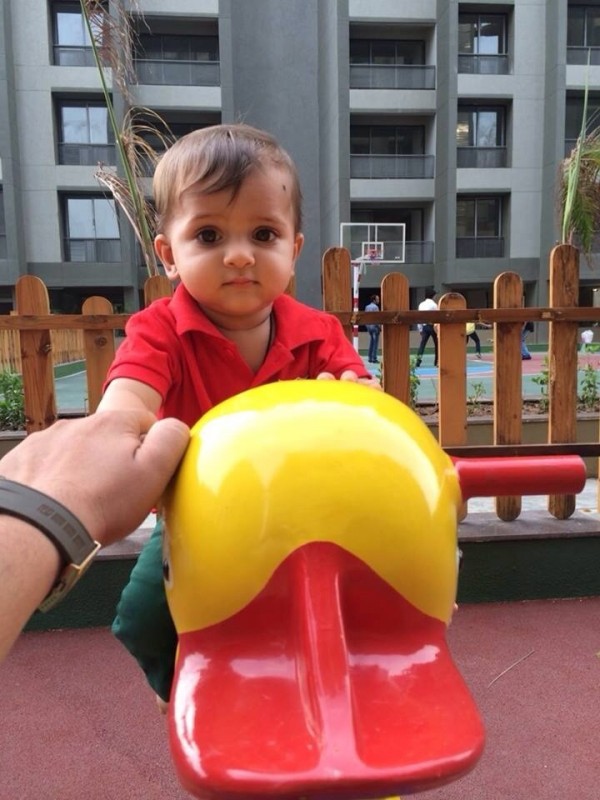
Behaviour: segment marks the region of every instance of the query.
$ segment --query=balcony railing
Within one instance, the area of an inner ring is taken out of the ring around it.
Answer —
[[[483,55],[465,54],[458,54],[458,72],[472,74],[492,74],[497,75],[504,74],[508,74],[508,55],[504,54],[487,54]]]
[[[600,47],[582,47],[569,46],[567,49],[567,64],[574,65],[587,65],[589,60],[590,65],[596,66],[600,65]]]
[[[61,143],[60,142],[58,147],[59,157],[59,164],[66,165],[94,166],[100,163],[108,165],[115,165],[116,161],[115,144],[109,144],[62,143]]]
[[[98,262],[109,263],[118,263],[121,259],[121,244],[119,239],[87,239],[69,238],[65,240],[65,257],[68,262],[79,262],[94,263]]]
[[[433,241],[407,241],[405,248],[405,264],[434,264],[434,245]]]
[[[220,62],[216,61],[159,60],[146,59],[136,59],[134,64],[139,84],[154,85],[191,86],[220,86]]]
[[[5,260],[7,259],[7,238],[5,234],[0,234],[0,259]]]
[[[350,89],[412,89],[419,90],[435,88],[435,67],[423,65],[388,65],[350,64]]]
[[[369,155],[351,155],[351,178],[362,179],[421,179],[434,177],[434,155]]]
[[[54,64],[62,66],[95,66],[93,52],[91,47],[79,46],[70,46],[54,45]]]
[[[457,167],[462,168],[480,168],[484,169],[493,168],[502,168],[507,166],[507,154],[506,147],[473,147],[475,146],[465,147],[461,146],[457,148]]]
[[[496,258],[504,256],[504,237],[460,237],[456,239],[456,258]]]

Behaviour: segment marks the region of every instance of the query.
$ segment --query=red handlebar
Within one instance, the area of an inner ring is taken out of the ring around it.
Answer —
[[[457,458],[452,459],[457,473],[464,501],[474,497],[489,497],[519,495],[577,494],[584,488],[586,477],[586,465],[579,456],[515,456],[517,457]]]

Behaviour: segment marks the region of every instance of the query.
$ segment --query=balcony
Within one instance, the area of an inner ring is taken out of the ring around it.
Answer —
[[[504,237],[457,237],[456,242],[456,258],[500,258],[504,256]]]
[[[61,66],[78,67],[82,66],[91,67],[95,66],[93,52],[91,47],[79,46],[74,46],[54,45],[54,64]]]
[[[407,241],[405,247],[405,264],[434,264],[434,245],[433,241]],[[386,256],[387,258],[387,249]]]
[[[65,255],[66,261],[73,262],[98,263],[117,263],[121,261],[121,244],[119,239],[101,239],[97,238],[91,239],[67,238],[64,243]]]
[[[149,85],[196,86],[220,86],[220,61],[203,61],[136,59],[134,65],[139,84]]]
[[[425,179],[434,177],[434,155],[368,155],[351,155],[351,178],[360,179]]]
[[[473,146],[465,147],[461,146],[457,148],[457,168],[477,168],[482,169],[499,168],[503,168],[507,166],[507,152],[506,147],[477,147]]]
[[[384,65],[362,64],[350,64],[350,89],[407,89],[422,90],[435,88],[435,67],[422,65]]]
[[[64,165],[87,166],[95,166],[99,164],[112,165],[116,164],[115,144],[95,144],[73,143],[59,143],[58,148],[59,164]]]
[[[458,54],[458,73],[479,74],[502,75],[508,74],[509,70],[508,55],[504,54],[487,54],[483,55],[463,54]]]
[[[572,65],[587,65],[588,63],[593,66],[600,66],[600,47],[579,47],[569,46],[567,49],[567,64]]]

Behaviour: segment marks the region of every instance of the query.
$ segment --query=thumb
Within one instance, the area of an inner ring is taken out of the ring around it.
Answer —
[[[150,427],[136,453],[136,462],[149,471],[148,479],[156,481],[158,494],[162,491],[174,473],[189,443],[189,427],[181,421],[174,418],[166,418],[157,421]]]

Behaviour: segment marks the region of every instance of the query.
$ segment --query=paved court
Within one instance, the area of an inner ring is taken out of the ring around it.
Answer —
[[[80,371],[68,376],[55,379],[58,410],[63,413],[87,411],[87,393],[85,371]],[[472,396],[481,388],[480,400],[491,400],[493,396],[493,354],[485,351],[481,360],[476,359],[471,353],[467,358],[467,397]],[[417,397],[420,402],[434,401],[438,396],[438,369],[433,366],[433,353],[425,353],[421,367],[417,369],[416,373],[420,380]],[[522,362],[523,374],[522,382],[524,399],[540,397],[540,388],[533,378],[544,371],[547,352],[532,352],[532,360]],[[581,355],[579,380],[581,381],[585,364],[592,363],[596,369],[600,368],[600,354]],[[373,374],[378,374],[381,366],[369,364],[366,359],[366,354],[361,353],[367,369]]]

